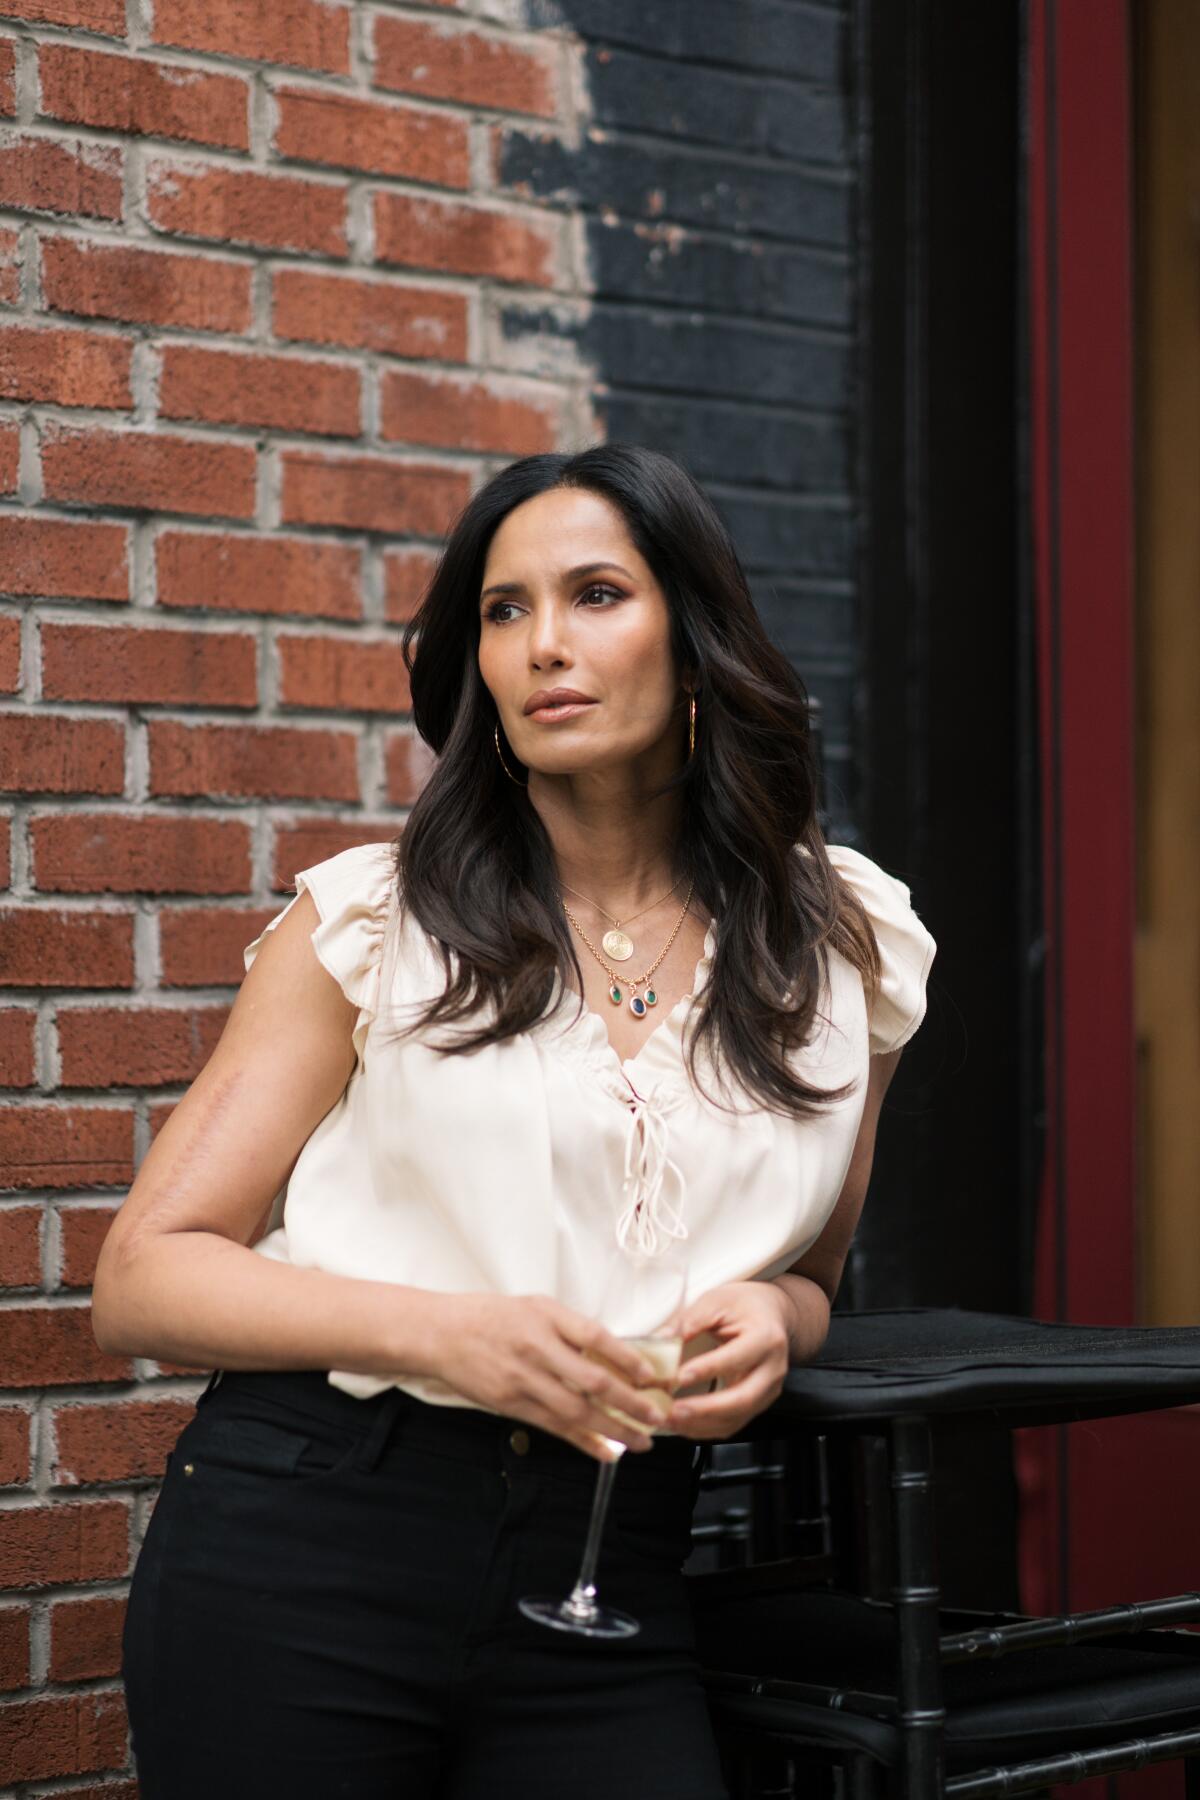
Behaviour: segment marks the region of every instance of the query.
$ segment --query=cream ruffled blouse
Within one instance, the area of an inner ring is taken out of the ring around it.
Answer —
[[[691,1296],[731,1280],[768,1279],[790,1267],[819,1236],[844,1184],[864,1106],[868,1057],[904,1045],[921,1023],[935,942],[911,906],[908,887],[849,846],[827,845],[830,860],[863,901],[878,937],[884,975],[869,1017],[860,973],[835,951],[814,1038],[795,1057],[807,1080],[831,1088],[856,1079],[856,1091],[815,1118],[794,1122],[740,1099],[732,1116],[692,1089],[682,1049],[694,998],[707,981],[716,938],[710,927],[690,992],[648,1031],[636,1055],[623,1061],[610,1044],[604,1021],[558,978],[550,1009],[531,1030],[470,1054],[441,1057],[417,1035],[399,1042],[386,1036],[445,985],[441,962],[421,926],[397,908],[391,846],[372,843],[347,850],[296,874],[297,894],[264,930],[271,931],[305,890],[321,915],[311,937],[318,958],[359,1011],[353,1034],[356,1064],[344,1092],[304,1144],[255,1252],[286,1263],[439,1291],[547,1295],[594,1315],[600,1282],[619,1245],[652,1252],[669,1237],[686,1238]],[[333,1370],[329,1382],[364,1399],[394,1384],[431,1403],[474,1405],[440,1380]],[[662,1321],[636,1316],[632,1298],[625,1317],[604,1316],[617,1336],[643,1335]],[[719,1092],[703,1055],[697,1067],[709,1092]],[[266,932],[243,951],[248,970]]]

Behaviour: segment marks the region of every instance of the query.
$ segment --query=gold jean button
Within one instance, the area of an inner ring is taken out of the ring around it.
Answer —
[[[516,1454],[523,1455],[529,1452],[531,1440],[528,1432],[522,1428],[518,1428],[511,1433],[509,1442],[512,1449]]]
[[[189,1462],[184,1465],[184,1469],[183,1471],[186,1476],[191,1476],[194,1472],[194,1464]]]

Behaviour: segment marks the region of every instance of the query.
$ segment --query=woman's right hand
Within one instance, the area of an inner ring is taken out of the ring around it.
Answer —
[[[601,1324],[545,1295],[509,1296],[479,1293],[449,1295],[436,1357],[437,1372],[456,1392],[504,1416],[517,1418],[560,1437],[601,1461],[615,1460],[603,1438],[617,1439],[633,1450],[649,1450],[652,1438],[603,1410],[611,1405],[652,1427],[662,1425],[664,1414],[641,1389],[641,1385],[662,1387],[661,1380],[633,1347],[616,1337]]]

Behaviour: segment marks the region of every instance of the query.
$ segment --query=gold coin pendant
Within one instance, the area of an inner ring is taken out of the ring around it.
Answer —
[[[630,959],[634,953],[634,943],[626,933],[618,929],[612,929],[605,933],[602,939],[602,945],[606,955],[614,961],[623,962]]]

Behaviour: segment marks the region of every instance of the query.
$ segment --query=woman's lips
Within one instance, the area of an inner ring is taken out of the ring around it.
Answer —
[[[544,723],[553,723],[573,717],[594,705],[595,701],[571,701],[542,706],[526,716],[535,722]]]

